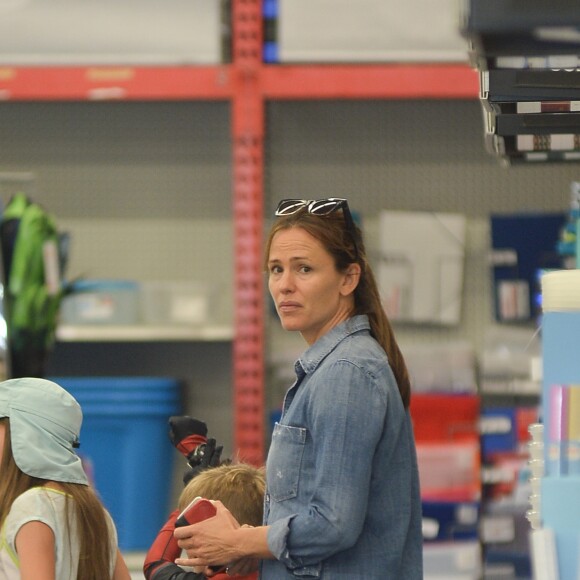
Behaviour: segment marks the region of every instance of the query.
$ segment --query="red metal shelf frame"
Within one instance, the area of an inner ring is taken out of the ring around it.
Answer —
[[[143,67],[124,66],[56,67],[20,67],[0,66],[0,100],[38,101],[47,100],[69,101],[76,100],[226,100],[232,98],[232,65],[193,67],[189,66]]]
[[[288,65],[267,65],[262,62],[262,0],[232,0],[232,64],[217,66],[134,67],[130,66],[50,67],[22,67],[0,66],[0,101],[57,100],[229,100],[232,109],[234,244],[235,321],[233,355],[234,456],[261,466],[265,458],[264,312],[262,280],[262,251],[264,192],[264,105],[267,100],[330,99],[477,99],[479,94],[478,74],[466,64]]]
[[[386,64],[382,65],[322,65],[292,66],[268,65],[263,67],[261,73],[261,88],[263,97],[270,100],[321,99],[473,99],[478,97],[479,87],[479,80],[477,72],[466,65],[458,64],[405,64]]]
[[[233,354],[234,453],[241,459],[259,466],[263,464],[265,457],[264,312],[261,262],[263,226],[264,105],[259,88],[259,72],[261,68],[262,34],[262,0],[234,0],[232,4],[233,46],[233,60],[236,71],[232,104],[233,175],[235,320]]]
[[[51,67],[22,67],[0,66],[0,101],[87,100],[240,100],[242,92],[247,93],[250,84],[253,98],[261,100],[366,99],[474,99],[478,97],[479,83],[476,71],[464,64],[302,65],[265,65],[259,59],[251,64],[234,61],[231,65],[209,66],[181,66],[135,67],[131,66]]]

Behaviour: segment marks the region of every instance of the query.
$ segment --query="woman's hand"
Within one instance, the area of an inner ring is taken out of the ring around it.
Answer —
[[[187,526],[176,528],[174,534],[180,548],[186,550],[188,558],[176,558],[175,563],[181,566],[190,566],[198,570],[209,566],[226,565],[241,559],[244,555],[240,553],[235,538],[235,531],[240,528],[240,524],[220,501],[212,501],[216,508],[216,515],[201,522]],[[212,574],[208,569],[208,575]]]

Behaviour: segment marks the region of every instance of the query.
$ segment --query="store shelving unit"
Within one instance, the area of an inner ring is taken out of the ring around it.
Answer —
[[[262,62],[262,0],[232,0],[232,63],[215,66],[102,66],[0,67],[0,100],[40,101],[117,100],[137,101],[174,100],[188,101],[221,100],[231,103],[231,119],[233,186],[235,316],[233,333],[234,437],[234,452],[248,461],[262,464],[264,457],[264,355],[265,331],[261,259],[264,209],[264,167],[265,103],[274,100],[376,99],[477,99],[479,94],[479,76],[466,64],[432,64],[267,65]],[[114,338],[99,338],[107,340],[149,340],[132,329],[126,329]],[[86,335],[80,338],[78,329],[60,329],[62,340],[93,340]],[[193,340],[211,340],[215,338],[200,334],[189,338]],[[164,339],[163,331],[159,333],[154,339]]]
[[[578,38],[568,33],[578,26],[577,4],[570,0],[513,2],[469,0],[464,33],[471,43],[470,58],[480,71],[481,99],[484,114],[485,144],[489,152],[499,158],[504,164],[548,162],[577,162],[580,155],[575,137],[578,133],[579,118],[574,106],[566,104],[577,99],[580,87],[574,72],[578,69],[578,56],[580,49]],[[549,103],[561,103],[559,110],[549,109]]]
[[[228,341],[233,339],[233,329],[229,326],[199,326],[201,327],[182,325],[141,325],[60,325],[57,330],[57,340],[64,342],[111,342],[182,341]]]
[[[164,66],[140,67],[128,66],[88,66],[12,67],[0,65],[0,100],[40,101],[45,100],[73,101],[84,100],[224,100],[232,97],[231,67],[226,65],[222,66]]]

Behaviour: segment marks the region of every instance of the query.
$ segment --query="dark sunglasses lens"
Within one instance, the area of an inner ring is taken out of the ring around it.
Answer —
[[[285,199],[280,202],[276,210],[275,215],[279,216],[288,215],[294,214],[302,209],[309,203],[305,200],[293,199]]]
[[[339,199],[334,200],[332,199],[315,200],[309,205],[309,209],[310,213],[318,215],[327,215],[332,213],[345,205],[345,200]]]

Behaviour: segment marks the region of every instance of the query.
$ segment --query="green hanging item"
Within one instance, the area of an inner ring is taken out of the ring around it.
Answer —
[[[43,376],[47,356],[54,343],[59,308],[64,292],[61,269],[63,265],[60,237],[53,219],[42,207],[34,203],[23,194],[15,194],[4,209],[0,225],[5,285],[4,300],[10,358],[10,373],[12,377],[32,376],[39,377]]]

